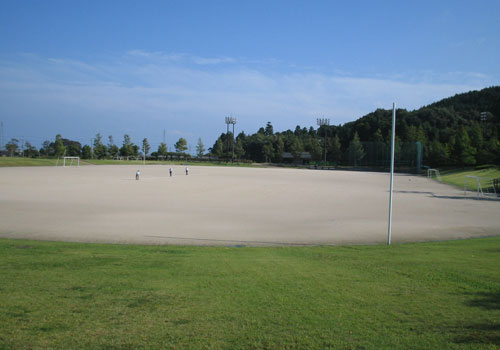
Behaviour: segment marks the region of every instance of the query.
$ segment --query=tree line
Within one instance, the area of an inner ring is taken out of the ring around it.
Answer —
[[[187,140],[181,137],[174,145],[175,152],[169,152],[166,143],[161,142],[156,151],[151,152],[152,149],[147,138],[143,139],[141,145],[135,145],[128,134],[124,135],[121,146],[116,145],[112,135],[108,136],[107,142],[105,145],[102,134],[97,133],[91,145],[83,145],[79,142],[64,138],[59,134],[56,135],[54,141],[47,140],[42,143],[42,147],[38,149],[32,145],[29,141],[20,144],[18,139],[14,138],[9,141],[5,147],[9,156],[20,155],[33,158],[40,157],[50,157],[77,156],[86,159],[105,159],[128,158],[136,158],[144,156],[149,156],[157,158],[165,158],[171,155],[190,157],[185,153],[188,149]],[[201,137],[196,146],[198,155],[204,155],[205,149]]]
[[[500,87],[493,87],[454,96],[413,111],[397,109],[396,136],[396,157],[405,156],[401,145],[420,143],[421,150],[424,164],[432,167],[443,166],[468,166],[484,164],[493,164],[500,165]],[[388,159],[387,147],[390,143],[391,135],[392,110],[378,109],[355,121],[342,125],[322,126],[317,129],[298,126],[293,131],[275,132],[270,122],[253,134],[246,135],[243,131],[234,138],[230,132],[220,135],[210,150],[215,155],[226,158],[232,158],[233,152],[236,158],[250,160],[256,162],[269,162],[282,163],[284,155],[290,154],[297,160],[306,151],[312,161],[323,161],[326,148],[326,161],[337,164],[354,165],[362,161],[371,153],[378,152],[378,157]]]
[[[303,158],[313,162],[324,161],[339,165],[358,165],[370,159],[375,160],[381,165],[386,165],[389,157],[388,147],[390,143],[392,110],[378,109],[355,121],[339,125],[324,125],[318,128],[297,126],[294,130],[275,132],[271,121],[253,134],[240,133],[234,138],[231,132],[221,134],[207,152],[200,137],[196,146],[197,157],[210,156],[225,160],[236,159],[254,162],[267,162],[278,163],[299,161]],[[432,167],[445,166],[467,166],[485,164],[493,164],[500,165],[500,87],[493,87],[454,96],[413,111],[397,109],[396,136],[396,157],[402,159],[412,148],[402,146],[419,144],[424,164]],[[56,136],[54,141],[45,141],[39,151],[28,142],[23,145],[24,157],[49,157],[76,156],[101,159],[108,158],[148,156],[161,159],[173,154],[187,156],[187,141],[182,137],[174,144],[175,152],[169,152],[165,143],[161,143],[153,153],[147,138],[143,139],[141,146],[134,144],[129,135],[124,135],[121,146],[116,145],[111,135],[105,144],[99,132],[95,137],[92,145],[82,145],[78,142],[63,138],[60,134]],[[12,139],[5,147],[11,156],[19,150],[18,140]]]

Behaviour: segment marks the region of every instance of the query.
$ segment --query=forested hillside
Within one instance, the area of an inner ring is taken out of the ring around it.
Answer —
[[[398,145],[396,149],[396,158],[402,151],[401,146],[420,142],[424,164],[431,166],[464,166],[486,164],[500,164],[500,148],[499,144],[500,126],[500,86],[453,96],[413,111],[398,108],[397,113],[396,133]],[[391,120],[392,111],[379,109],[355,121],[336,126],[323,126],[318,129],[297,126],[294,131],[274,132],[271,122],[251,136],[241,133],[236,137],[234,147],[235,157],[260,162],[283,162],[283,154],[291,154],[297,161],[305,151],[311,154],[311,161],[319,161],[324,159],[325,132],[326,134],[326,160],[331,163],[351,165],[361,164],[370,152],[375,152],[380,159],[377,164],[386,165],[388,158],[387,146],[390,140]],[[230,158],[233,150],[232,135],[221,134],[211,149],[212,155]]]

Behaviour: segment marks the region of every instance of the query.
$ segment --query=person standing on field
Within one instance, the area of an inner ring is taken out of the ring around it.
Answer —
[[[140,170],[137,170],[136,175],[136,180],[139,180],[140,174]]]
[[[186,175],[190,174],[189,173],[189,169],[187,166],[185,169]]]
[[[170,177],[172,177],[173,171],[172,167],[170,167],[169,170]]]

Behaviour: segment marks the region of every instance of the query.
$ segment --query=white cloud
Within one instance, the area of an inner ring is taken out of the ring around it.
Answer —
[[[193,63],[197,65],[215,65],[222,64],[235,63],[238,61],[234,58],[230,57],[203,57],[186,54],[182,53],[174,54],[168,54],[160,52],[148,52],[140,50],[132,50],[128,51],[126,56],[145,59],[158,63],[162,62],[164,63],[168,62],[175,63]]]
[[[193,144],[200,135],[208,145],[224,130],[223,117],[231,113],[238,117],[238,129],[253,133],[267,121],[273,122],[276,130],[300,126],[314,126],[316,117],[322,116],[330,118],[335,125],[354,120],[378,108],[391,108],[393,101],[401,108],[414,109],[454,94],[493,85],[481,73],[453,72],[439,75],[429,72],[388,77],[355,77],[344,74],[324,74],[305,71],[298,73],[265,72],[245,63],[241,66],[235,58],[204,58],[181,54],[171,54],[131,51],[120,57],[109,57],[98,62],[85,62],[60,58],[45,59],[34,56],[25,56],[17,60],[0,60],[0,113],[20,119],[24,127],[54,129],[63,118],[68,128],[78,124],[81,131],[106,129],[118,135],[125,127],[143,133],[159,133],[158,129],[182,130],[170,134],[193,138]],[[43,124],[36,121],[38,115],[46,119]],[[215,70],[204,67],[218,65]]]

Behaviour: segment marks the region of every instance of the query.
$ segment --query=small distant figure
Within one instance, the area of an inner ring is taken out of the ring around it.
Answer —
[[[137,170],[136,175],[136,180],[139,180],[140,174],[140,170]]]
[[[189,173],[189,169],[187,166],[185,169],[186,175],[190,174]]]
[[[172,167],[170,167],[169,170],[170,177],[172,177],[173,171]]]

